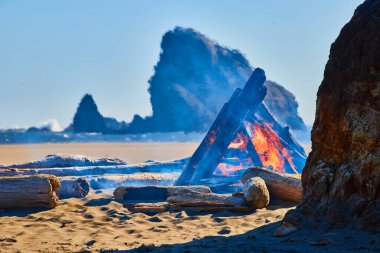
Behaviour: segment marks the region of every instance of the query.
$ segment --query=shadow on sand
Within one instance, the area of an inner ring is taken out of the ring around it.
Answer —
[[[0,217],[9,217],[13,216],[20,217],[24,217],[37,213],[45,211],[52,210],[48,208],[28,208],[26,209],[14,209],[0,210]]]
[[[129,250],[101,250],[102,253],[121,253],[144,252],[150,252],[175,253],[179,252],[194,253],[202,252],[207,253],[224,253],[235,252],[239,253],[258,252],[344,252],[380,252],[380,242],[377,241],[376,236],[359,231],[354,231],[346,229],[334,230],[313,230],[305,229],[284,237],[274,237],[273,232],[280,226],[281,222],[276,222],[261,226],[243,234],[230,236],[221,234],[220,236],[210,236],[183,243],[171,244],[166,244],[158,246],[152,245],[142,245],[137,248]]]

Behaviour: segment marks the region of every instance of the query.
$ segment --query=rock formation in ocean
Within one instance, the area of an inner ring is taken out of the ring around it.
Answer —
[[[312,130],[312,151],[309,156],[302,177],[304,192],[303,200],[296,212],[290,212],[284,220],[297,224],[296,213],[308,214],[308,220],[315,220],[314,225],[319,225],[326,221],[329,225],[340,226],[350,225],[372,232],[380,232],[380,0],[367,0],[357,8],[351,20],[344,26],[335,42],[331,46],[329,59],[325,67],[324,78],[318,90],[316,118]]]
[[[287,125],[294,130],[306,130],[305,124],[303,120],[298,113],[298,103],[294,95],[282,86],[272,81],[267,81],[266,85],[267,85],[268,89],[267,90],[267,94],[264,100],[268,107],[271,111],[283,125]]]
[[[136,115],[129,128],[129,132],[164,131],[204,131],[208,129],[223,105],[230,97],[235,89],[244,85],[253,69],[242,53],[220,45],[193,29],[177,27],[163,36],[159,61],[154,68],[155,72],[149,81],[149,89],[153,114],[149,117],[143,118]],[[265,100],[270,109],[281,122],[293,129],[305,129],[305,125],[297,112],[298,105],[293,95],[283,87],[273,82],[268,82],[268,95]]]
[[[101,133],[105,133],[107,129],[105,121],[103,116],[101,115],[93,98],[91,94],[85,94],[80,102],[74,117],[73,122],[71,127],[73,131],[78,133],[80,132]]]

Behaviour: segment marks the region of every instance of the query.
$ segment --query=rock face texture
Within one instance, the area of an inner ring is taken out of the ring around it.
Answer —
[[[331,47],[329,59],[325,69],[324,78],[318,92],[316,117],[312,132],[312,151],[308,158],[302,177],[304,192],[303,201],[298,210],[313,217],[327,217],[331,224],[340,226],[351,225],[373,232],[380,232],[380,0],[367,0],[357,8],[351,21],[343,27],[339,36]]]
[[[264,180],[259,177],[253,177],[248,180],[244,185],[243,189],[243,193],[246,200],[249,205],[257,209],[264,208],[269,204],[270,198],[269,192],[266,185]]]
[[[248,61],[241,52],[220,45],[193,29],[178,27],[164,35],[161,44],[161,52],[159,61],[154,68],[155,72],[149,81],[149,89],[153,115],[145,118],[136,115],[129,128],[129,132],[170,131],[207,131],[223,105],[231,96],[237,87],[242,87],[247,81],[253,70]],[[270,82],[268,86],[269,90],[265,101],[270,109],[281,122],[287,124],[293,129],[304,129],[305,125],[297,112],[298,105],[294,96],[280,85]]]
[[[93,132],[102,133],[106,132],[106,126],[105,121],[103,117],[99,112],[96,104],[93,98],[90,94],[86,94],[82,99],[78,107],[72,123],[72,130],[75,132]]]

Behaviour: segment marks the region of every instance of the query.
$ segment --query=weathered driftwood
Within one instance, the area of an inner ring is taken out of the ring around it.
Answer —
[[[302,185],[300,175],[294,174],[285,174],[277,173],[273,171],[264,168],[258,167],[247,168],[242,177],[242,183],[245,184],[249,179],[254,177],[258,177],[262,178],[265,182],[269,191],[271,197],[287,201],[294,202],[300,202],[302,195]]]
[[[64,198],[69,198],[73,197],[76,198],[80,198],[85,197],[88,193],[90,189],[90,185],[86,178],[82,177],[58,177],[58,178],[60,182],[60,186],[56,193],[61,199]],[[4,169],[0,169],[0,177],[3,176],[28,176],[22,173],[19,173],[19,171],[15,170]],[[39,174],[31,174],[33,175],[28,175],[31,176],[36,176]]]
[[[127,163],[119,159],[113,158],[95,158],[89,157],[82,155],[76,155],[54,154],[49,154],[44,158],[40,160],[19,164],[7,166],[9,168],[40,168],[73,167],[103,166],[123,165],[127,165]]]
[[[35,176],[12,176],[0,177],[0,209],[18,208],[39,207],[44,207],[53,208],[58,205],[59,200],[55,192],[60,186],[60,183],[57,177],[50,175],[37,175]]]
[[[123,201],[125,207],[132,212],[155,213],[170,211],[180,211],[185,210],[199,212],[214,212],[228,210],[226,211],[247,212],[254,210],[247,206],[243,194],[216,194],[211,192],[210,188],[203,186],[173,186],[165,187],[149,186],[147,187],[120,187],[115,190],[114,195],[116,200]]]
[[[82,198],[88,195],[90,189],[90,185],[86,178],[82,177],[77,178],[69,177],[62,177],[60,178],[59,178],[61,186],[60,187],[56,192],[58,196],[62,199],[63,198]]]
[[[166,201],[168,197],[177,195],[181,190],[186,189],[190,189],[194,192],[211,193],[210,187],[204,186],[145,186],[141,187],[129,186],[128,187],[124,186],[125,187],[120,187],[116,188],[113,194],[116,200],[133,201],[152,201],[156,202],[161,201],[161,202]]]
[[[91,188],[96,190],[99,189],[111,188],[114,189],[118,187],[125,186],[125,185],[132,186],[160,185],[164,186],[167,185],[172,185],[178,177],[180,173],[152,173],[146,172],[148,173],[137,173],[125,175],[115,174],[109,175],[91,176],[87,177],[90,183]]]
[[[195,191],[187,188],[183,188],[178,190],[167,198],[167,202],[173,205],[185,207],[215,207],[219,206],[230,207],[247,207],[244,197],[236,196],[229,194],[223,194],[207,193]]]
[[[12,168],[4,169],[0,169],[0,176],[4,175],[7,176],[11,174],[16,175],[28,175],[45,174],[49,174],[61,177],[66,176],[80,176],[112,174],[130,174],[138,172],[181,172],[188,162],[189,158],[182,158],[184,159],[170,161],[158,162],[156,161],[136,164],[128,165],[102,166],[75,167],[57,168],[46,168],[24,169],[16,169]]]

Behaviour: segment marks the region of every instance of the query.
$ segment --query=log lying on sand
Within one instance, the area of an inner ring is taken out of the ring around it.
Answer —
[[[152,201],[156,202],[161,201],[166,201],[168,197],[177,195],[180,190],[186,189],[190,189],[194,192],[211,193],[210,187],[204,186],[146,186],[140,187],[132,186],[124,187],[120,187],[116,188],[113,194],[116,200],[135,201]]]
[[[95,158],[89,157],[82,155],[77,155],[55,154],[48,154],[45,158],[36,161],[12,165],[6,167],[11,168],[42,168],[65,167],[78,167],[99,166],[125,165],[127,165],[127,163],[119,159],[115,158]]]
[[[296,174],[284,174],[275,172],[264,168],[258,167],[247,168],[242,177],[242,183],[245,184],[249,179],[254,177],[258,177],[262,178],[265,182],[269,191],[271,197],[279,199],[286,201],[295,202],[300,202],[302,197],[302,184],[301,180],[300,175]]]
[[[78,178],[68,177],[62,177],[64,178],[59,178],[61,186],[60,187],[56,192],[56,193],[61,199],[64,198],[81,198],[85,197],[89,193],[90,187],[90,185],[86,178],[82,177]]]
[[[57,177],[50,175],[39,175],[37,176],[22,176],[0,177],[0,209],[4,209],[15,208],[44,207],[53,208],[58,205],[59,200],[55,192],[60,186],[60,183]]]
[[[186,210],[200,212],[230,211],[243,212],[251,212],[253,209],[247,206],[243,194],[218,194],[212,193],[209,187],[203,186],[146,186],[144,187],[119,187],[114,192],[115,199],[123,202],[125,207],[132,212],[155,213],[170,211],[179,211]]]
[[[90,183],[91,188],[95,190],[99,189],[103,189],[110,188],[115,189],[115,188],[127,185],[130,186],[143,186],[150,185],[165,186],[172,185],[178,177],[180,173],[155,173],[145,172],[143,173],[137,173],[125,175],[121,174],[104,175],[96,176],[91,176],[87,177]]]
[[[182,172],[182,171],[188,162],[190,158],[184,158],[178,160],[159,162],[155,161],[143,163],[127,165],[103,166],[74,167],[58,168],[46,168],[24,169],[18,169],[12,168],[4,169],[0,169],[0,175],[9,175],[11,172],[15,175],[26,175],[45,174],[49,174],[61,177],[66,176],[80,176],[112,174],[130,174],[138,172]]]
[[[194,191],[191,189],[184,188],[177,191],[172,195],[167,198],[167,202],[174,205],[178,206],[189,207],[195,207],[206,206],[210,207],[223,206],[227,207],[246,206],[246,203],[244,197],[235,196],[230,194],[225,194],[207,193]]]
[[[64,198],[80,198],[85,197],[88,193],[90,189],[90,185],[86,178],[82,177],[59,177],[60,185],[59,189],[55,192],[61,199]],[[26,175],[23,173],[19,173],[18,171],[9,169],[0,169],[0,177],[5,176],[38,176],[38,174],[36,173],[30,175]]]

